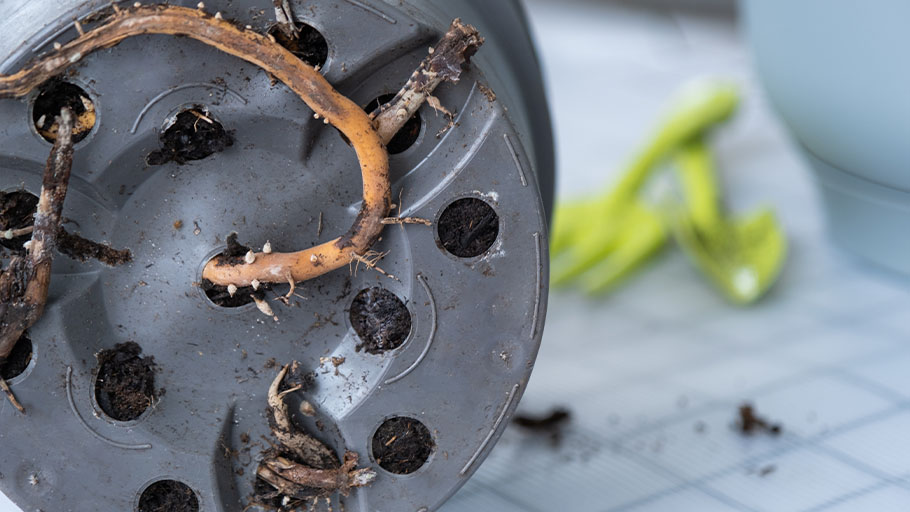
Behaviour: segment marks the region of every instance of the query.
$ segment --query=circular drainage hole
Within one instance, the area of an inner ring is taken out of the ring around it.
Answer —
[[[173,480],[160,480],[152,484],[145,489],[140,497],[138,505],[138,512],[199,512],[199,503],[196,494],[189,486],[181,482]]]
[[[268,283],[260,284],[255,290],[252,286],[238,287],[234,291],[225,286],[217,285],[204,278],[201,284],[202,289],[210,301],[217,306],[227,308],[234,308],[241,307],[254,302],[253,296],[261,300],[265,300],[265,291],[270,290],[272,285]],[[249,252],[250,248],[239,243],[237,239],[237,233],[233,233],[227,237],[225,250],[212,258],[218,264],[238,264],[243,263],[245,255]]]
[[[147,164],[151,166],[161,165],[173,161],[181,165],[191,161],[203,159],[216,153],[220,152],[233,145],[233,137],[230,132],[226,131],[222,124],[211,117],[211,113],[203,107],[198,106],[180,111],[159,136],[161,148],[148,154],[146,158]]]
[[[95,105],[86,91],[74,84],[57,79],[52,79],[39,88],[39,93],[35,99],[32,111],[32,120],[37,131],[45,140],[52,143],[56,140],[59,127],[56,120],[64,106],[72,109],[76,117],[76,123],[74,128],[73,137],[74,143],[82,140],[90,133],[96,122],[96,116]]]
[[[6,193],[0,192],[0,232],[15,231],[33,226],[35,213],[37,208],[38,197],[26,191],[18,190]],[[0,233],[0,246],[18,252],[24,251],[24,244],[31,239],[31,232],[27,232],[18,236],[13,236],[6,238],[5,233]]]
[[[499,232],[499,217],[493,208],[485,202],[476,198],[463,198],[453,202],[445,208],[439,219],[437,227],[439,241],[444,249],[455,256],[462,258],[470,258],[478,256],[486,252],[494,244]]]
[[[18,376],[23,373],[32,359],[33,349],[32,343],[26,332],[21,336],[6,359],[0,365],[0,376],[5,380],[10,380]]]
[[[410,474],[415,472],[423,466],[428,460],[435,448],[435,444],[428,428],[418,420],[407,417],[393,417],[382,423],[373,436],[372,443],[372,451],[373,457],[377,464],[385,470],[395,474]]]
[[[135,342],[118,343],[113,349],[102,350],[97,356],[99,364],[95,384],[95,395],[97,403],[104,413],[115,420],[122,421],[129,421],[137,418],[152,405],[156,395],[154,390],[155,372],[154,358],[150,356],[141,357],[142,348]]]
[[[328,44],[325,38],[318,30],[307,24],[297,23],[298,33],[296,37],[289,37],[277,24],[268,30],[268,34],[272,35],[279,44],[290,51],[301,60],[312,66],[316,66],[323,67],[327,60],[329,51]]]
[[[372,354],[378,354],[397,348],[402,345],[410,333],[412,322],[410,312],[402,301],[395,294],[381,287],[371,287],[363,290],[357,294],[350,307],[349,316],[351,324],[360,339],[360,343],[356,347],[357,351],[363,350]]]

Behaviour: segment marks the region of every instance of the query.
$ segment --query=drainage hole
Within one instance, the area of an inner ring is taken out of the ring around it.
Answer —
[[[265,292],[273,288],[271,284],[263,283],[255,289],[251,286],[239,287],[234,291],[225,286],[217,285],[206,279],[203,279],[201,285],[204,292],[210,301],[217,306],[227,308],[234,308],[241,307],[254,302],[253,296],[261,300],[265,300]],[[237,264],[242,263],[245,256],[250,248],[239,243],[237,239],[237,233],[232,233],[226,240],[227,246],[223,252],[212,258],[218,264]]]
[[[19,338],[8,356],[0,365],[0,376],[5,380],[10,380],[18,376],[23,373],[32,359],[33,347],[31,340],[26,333]]]
[[[280,45],[287,49],[301,60],[312,66],[324,66],[328,58],[329,49],[328,44],[324,36],[312,26],[301,23],[297,24],[298,33],[296,37],[290,37],[277,25],[270,28],[268,34],[272,35]]]
[[[180,111],[159,136],[161,148],[148,154],[146,161],[149,166],[161,165],[173,161],[181,165],[191,161],[203,159],[213,154],[220,152],[233,145],[233,135],[226,130],[220,122],[212,118],[211,114],[206,108],[198,106]]]
[[[142,349],[137,343],[131,341],[118,344],[113,348],[101,351],[97,356],[99,364],[95,384],[95,397],[99,406],[105,414],[118,421],[129,421],[137,418],[152,405],[156,396],[154,386],[156,365],[152,356],[141,357]]]
[[[437,227],[439,240],[444,249],[455,256],[463,258],[470,258],[478,256],[486,252],[494,244],[499,232],[499,217],[493,208],[485,202],[476,198],[464,198],[455,201],[448,205],[440,216]]]
[[[410,312],[402,301],[394,294],[383,288],[373,287],[362,290],[354,299],[350,307],[349,316],[351,324],[360,339],[360,343],[356,347],[357,351],[363,350],[372,354],[378,354],[397,348],[402,345],[410,333],[412,322]]]
[[[435,444],[428,428],[418,420],[407,417],[394,417],[385,421],[373,435],[372,444],[372,451],[373,457],[377,464],[385,470],[395,474],[411,474],[421,468],[428,460],[435,448]]]
[[[199,512],[199,503],[196,494],[189,486],[181,482],[173,480],[160,480],[152,484],[145,489],[140,497],[138,505],[138,512]]]
[[[31,232],[26,229],[32,227],[34,222],[34,215],[37,209],[38,197],[28,192],[20,190],[7,193],[0,192],[0,246],[16,252],[24,252],[24,244],[31,239]],[[14,236],[18,230],[22,232],[19,236]],[[5,235],[9,231],[10,239]]]
[[[32,120],[37,131],[45,140],[52,143],[56,140],[59,127],[56,119],[64,107],[70,107],[76,116],[76,123],[74,128],[73,137],[74,143],[82,140],[90,133],[96,122],[96,115],[95,106],[88,93],[78,86],[59,79],[51,79],[39,88],[39,93],[34,102],[32,112]]]

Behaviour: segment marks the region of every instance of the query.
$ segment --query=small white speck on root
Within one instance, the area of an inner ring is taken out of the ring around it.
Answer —
[[[59,50],[62,48],[62,44],[58,42],[55,42],[54,41],[53,46],[55,50]]]
[[[262,253],[268,254],[272,253],[272,246],[271,244],[268,240],[264,245],[262,249]]]
[[[259,280],[255,280],[255,278],[251,283],[251,285],[254,290],[258,290],[261,284]]]
[[[220,11],[215,13],[215,18],[222,21],[223,17]]]
[[[251,250],[249,251],[248,251],[244,257],[244,261],[248,264],[251,264],[255,262],[256,258],[256,257],[255,253]]]
[[[318,262],[319,258],[316,254],[312,254],[310,257],[310,261],[311,263],[315,263]]]
[[[204,9],[205,7],[205,3],[200,1],[197,5],[197,8],[200,9]]]
[[[230,297],[232,297],[237,293],[238,289],[237,285],[232,284],[228,285],[227,290],[229,294]]]
[[[315,407],[308,401],[305,400],[301,402],[299,409],[301,413],[307,417],[311,417],[315,416],[316,412]]]
[[[141,3],[139,2],[135,2],[133,5],[134,8],[138,8],[141,7]]]

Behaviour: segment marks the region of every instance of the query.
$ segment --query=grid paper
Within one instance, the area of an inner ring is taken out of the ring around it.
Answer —
[[[614,296],[592,301],[571,292],[552,292],[541,353],[520,410],[540,415],[559,405],[572,409],[572,419],[559,446],[511,426],[473,479],[441,511],[447,512],[491,511],[666,512],[886,512],[910,509],[910,281],[866,266],[831,246],[826,239],[816,191],[807,169],[773,116],[750,68],[749,58],[733,20],[575,0],[566,2],[532,0],[528,7],[546,66],[559,142],[561,196],[576,194],[600,185],[646,134],[672,90],[688,78],[707,73],[736,78],[748,98],[737,120],[715,140],[730,206],[740,212],[768,202],[777,209],[792,241],[789,260],[781,281],[768,298],[753,308],[739,309],[723,303],[675,248],[670,250]],[[759,413],[783,424],[783,435],[743,437],[732,429],[740,403],[751,401]],[[563,77],[583,66],[592,74],[579,84]],[[605,163],[590,148],[602,148],[609,163]],[[578,99],[598,97],[595,106]]]

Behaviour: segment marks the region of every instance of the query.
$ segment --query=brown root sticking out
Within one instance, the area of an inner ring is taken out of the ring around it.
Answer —
[[[257,477],[268,485],[269,491],[256,493],[254,501],[276,503],[281,510],[288,510],[287,505],[321,498],[330,499],[336,492],[346,497],[352,488],[370,485],[376,478],[376,472],[368,468],[357,469],[359,458],[357,452],[345,451],[343,462],[339,463],[336,453],[320,441],[300,430],[292,423],[284,398],[286,394],[302,389],[300,385],[281,390],[290,367],[285,365],[271,384],[268,395],[268,402],[271,415],[271,430],[279,442],[279,446],[267,451],[257,470]]]
[[[360,162],[363,182],[363,206],[353,225],[345,235],[306,250],[293,253],[255,254],[251,261],[240,264],[222,263],[214,259],[204,268],[203,277],[218,285],[248,286],[255,280],[264,283],[285,282],[288,271],[295,281],[304,281],[349,264],[352,255],[364,253],[379,237],[384,226],[381,221],[389,212],[391,204],[387,153],[367,114],[357,105],[336,91],[318,72],[268,37],[250,30],[244,30],[217,16],[212,16],[199,9],[156,5],[114,10],[114,14],[100,25],[84,33],[49,56],[12,75],[0,76],[0,97],[22,97],[94,51],[111,47],[130,37],[148,34],[164,34],[193,38],[260,67],[294,91],[318,115],[336,127],[351,141]]]
[[[26,245],[26,256],[14,256],[5,270],[0,273],[0,359],[5,359],[24,332],[40,318],[46,302],[53,255],[58,240],[57,236],[60,228],[63,203],[66,195],[72,164],[74,115],[70,109],[64,108],[60,114],[58,135],[47,162],[30,241]]]
[[[46,304],[53,255],[57,242],[57,234],[60,228],[63,203],[66,195],[72,165],[74,116],[70,108],[63,108],[58,121],[58,133],[46,165],[31,238],[26,245],[26,256],[13,256],[7,269],[0,271],[0,361],[5,360],[25,331],[40,318]],[[17,401],[4,380],[0,379],[0,387],[17,409],[24,413],[24,408]]]
[[[383,142],[387,145],[400,129],[428,99],[437,86],[444,81],[457,82],[464,66],[485,41],[473,26],[463,24],[460,19],[455,19],[446,33],[412,75],[404,86],[389,103],[380,107],[379,111],[373,114],[373,123]]]

